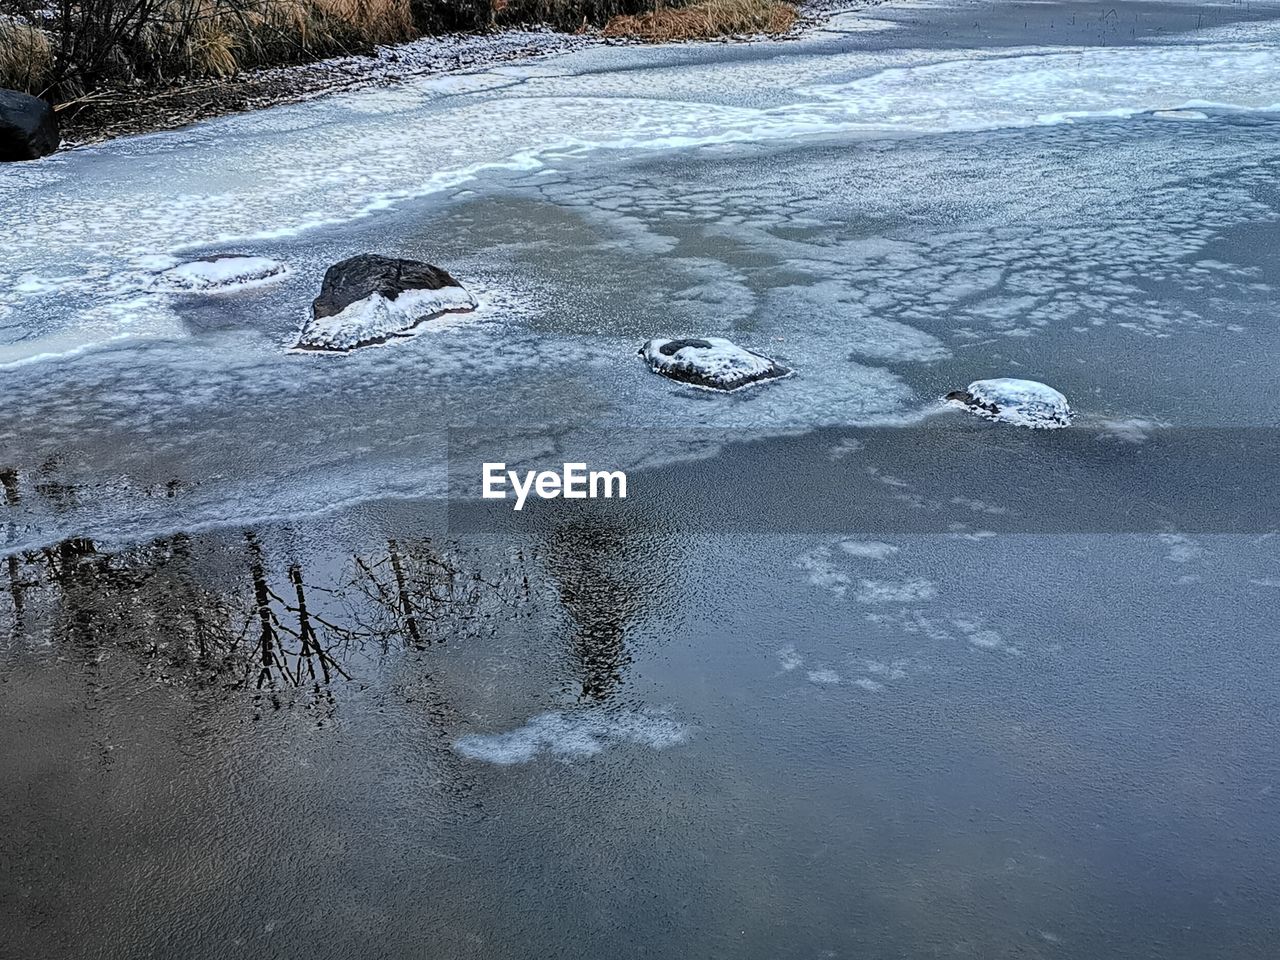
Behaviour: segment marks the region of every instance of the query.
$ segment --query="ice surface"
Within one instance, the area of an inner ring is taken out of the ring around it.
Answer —
[[[454,743],[454,750],[465,757],[497,765],[514,765],[528,762],[545,753],[560,759],[578,759],[596,755],[612,745],[637,744],[659,750],[680,744],[688,738],[690,732],[686,726],[664,715],[625,710],[608,713],[577,713],[551,712],[535,717],[522,727],[501,734],[466,734]]]
[[[391,337],[406,334],[419,325],[447,314],[474,311],[478,305],[474,297],[460,286],[446,286],[435,290],[421,289],[406,290],[391,300],[377,292],[353,303],[334,316],[308,319],[300,334],[298,348],[312,350],[349,351],[360,346],[382,342]]]
[[[121,141],[11,172],[0,181],[0,210],[23,210],[23,216],[0,217],[0,284],[11,285],[23,274],[58,277],[57,264],[83,263],[87,275],[57,281],[63,292],[102,295],[103,282],[143,255],[179,255],[183,248],[291,236],[327,224],[338,224],[471,181],[489,171],[537,172],[563,159],[606,150],[672,150],[742,142],[782,142],[849,132],[943,132],[1067,122],[1177,109],[1266,110],[1280,104],[1280,71],[1274,70],[1274,46],[1254,41],[1070,50],[852,52],[807,56],[796,54],[716,63],[713,69],[657,66],[648,73],[646,87],[665,91],[661,99],[638,96],[634,73],[624,69],[549,76],[532,71],[515,86],[485,91],[470,84],[496,82],[492,74],[445,81],[421,79],[390,91],[378,89],[216,121],[183,131]],[[642,63],[652,52],[603,50],[579,56],[580,65],[631,57]],[[171,328],[161,306],[151,318],[134,323],[133,336],[150,326],[165,336]],[[42,311],[43,325],[86,324],[86,320],[56,310]],[[116,323],[120,312],[105,310],[100,322]],[[32,190],[40,192],[40,205],[25,202]],[[347,136],[331,135],[339,118]]]
[[[757,50],[700,51],[697,61],[651,48],[619,48],[522,73],[519,85],[457,94],[415,84],[232,118],[64,154],[0,177],[0,285],[11,291],[0,319],[0,365],[24,364],[6,377],[16,410],[5,441],[12,460],[33,465],[57,451],[84,451],[85,470],[144,471],[150,452],[187,439],[181,465],[205,484],[173,502],[108,491],[21,525],[13,544],[40,545],[63,534],[141,537],[151,531],[308,515],[376,497],[437,495],[429,425],[528,421],[667,424],[753,432],[912,422],[941,384],[968,379],[958,371],[1053,345],[1052,362],[1003,367],[1041,371],[1112,417],[1176,417],[1163,400],[1116,379],[1081,379],[1074,363],[1106,338],[1200,338],[1229,322],[1254,341],[1266,330],[1267,266],[1239,242],[1244,230],[1271,230],[1276,222],[1271,119],[1196,106],[1208,120],[1037,124],[1056,112],[1178,108],[1202,99],[1258,108],[1280,98],[1275,70],[1257,70],[1257,54],[1274,46],[1173,41],[1115,50],[814,51],[803,40],[760,58]],[[303,305],[326,266],[360,246],[405,243],[404,253],[431,254],[437,241],[474,278],[486,312],[502,330],[469,323],[449,335],[317,364],[279,348],[294,343]],[[802,372],[779,389],[749,391],[729,404],[695,390],[661,389],[631,355],[653,324],[740,340],[784,356]],[[289,262],[294,277],[230,304],[156,294],[156,273],[210,251],[239,250]],[[852,594],[869,573],[839,548],[806,571],[834,593]],[[1269,416],[1260,406],[1208,396],[1182,402],[1180,414],[1209,418]],[[1023,126],[1022,132],[868,139],[884,132],[967,131],[985,124]],[[493,287],[508,293],[512,308],[488,310]],[[706,454],[663,443],[668,458]],[[848,444],[832,455],[867,456]]]

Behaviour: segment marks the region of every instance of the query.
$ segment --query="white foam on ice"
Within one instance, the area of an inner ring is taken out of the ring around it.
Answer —
[[[778,658],[781,669],[785,672],[789,672],[793,671],[803,664],[803,659],[797,652],[794,644],[790,644],[778,651]]]
[[[1171,533],[1159,535],[1158,539],[1167,549],[1166,557],[1170,562],[1182,564],[1194,562],[1202,558],[1205,552],[1204,548],[1192,538],[1182,534]]]
[[[853,578],[835,565],[830,547],[823,545],[815,548],[803,554],[795,560],[795,566],[806,573],[808,582],[814,586],[828,591],[838,598],[842,598],[847,594]]]
[[[843,33],[876,32],[897,29],[902,25],[894,21],[885,20],[867,16],[855,11],[849,11],[833,15],[824,20],[817,29],[820,33]]]
[[[276,281],[285,277],[288,272],[287,265],[269,258],[253,256],[228,255],[191,261],[165,269],[156,279],[154,289],[184,292],[229,292]]]
[[[1280,109],[1280,73],[1275,70],[1276,48],[1270,43],[1177,44],[1125,47],[1058,48],[966,53],[945,62],[893,69],[843,83],[810,86],[805,92],[842,105],[864,124],[933,132],[1005,128],[1124,118],[1146,113],[1204,108],[1271,111]]]
[[[828,456],[830,460],[838,462],[863,449],[864,445],[861,441],[855,438],[846,438],[831,447],[828,452]]]
[[[948,358],[951,352],[935,337],[911,325],[887,318],[882,315],[884,305],[875,290],[858,289],[851,284],[826,279],[802,284],[770,289],[764,298],[764,309],[795,316],[799,325],[805,323],[807,318],[821,318],[822,324],[830,324],[834,315],[847,335],[848,352],[871,360],[893,362],[931,362]],[[883,248],[868,249],[867,260],[882,253]]]
[[[937,593],[936,585],[925,578],[914,578],[902,581],[891,581],[866,579],[859,581],[856,597],[860,602],[869,604],[892,603],[905,603],[926,601],[935,597]]]
[[[1101,436],[1134,445],[1145,443],[1156,432],[1169,426],[1167,422],[1148,418],[1130,417],[1126,418],[1104,419],[1099,421],[1097,425],[1103,429]]]
[[[1000,632],[987,626],[985,622],[978,618],[971,618],[959,617],[952,620],[952,624],[972,647],[983,650],[1000,651],[1016,656],[1021,654],[1019,648],[1011,645],[1006,641]]]
[[[991,515],[1005,515],[1010,512],[1008,508],[975,498],[956,496],[949,499],[951,504],[964,507],[976,513]]]
[[[1208,120],[1209,116],[1201,111],[1184,109],[1182,110],[1157,110],[1152,112],[1152,116],[1158,119],[1178,121],[1199,121]]]
[[[551,712],[535,717],[519,728],[499,734],[466,734],[454,742],[453,750],[470,759],[503,766],[526,763],[545,753],[560,759],[583,759],[600,753],[610,746],[636,743],[659,751],[685,742],[689,735],[689,727],[664,715],[625,710],[607,713],[586,712],[582,713]]]
[[[898,553],[900,548],[894,545],[877,541],[861,541],[845,539],[839,542],[840,549],[845,553],[851,556],[860,558],[882,560]]]
[[[894,681],[906,678],[908,674],[908,669],[912,664],[911,659],[899,658],[888,662],[869,660],[863,660],[863,665],[867,672],[886,680]]]

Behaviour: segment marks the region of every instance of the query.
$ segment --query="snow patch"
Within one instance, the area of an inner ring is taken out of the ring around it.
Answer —
[[[1204,555],[1204,549],[1192,539],[1182,534],[1160,534],[1159,541],[1167,547],[1166,559],[1171,562],[1181,564],[1196,561]]]
[[[283,278],[288,272],[287,265],[268,258],[251,256],[229,255],[192,261],[169,268],[158,276],[154,285],[155,289],[182,292],[224,292],[261,284]]]
[[[1168,110],[1157,110],[1152,112],[1151,116],[1155,118],[1166,120],[1185,121],[1189,120],[1196,121],[1200,121],[1209,119],[1208,115],[1198,110],[1180,109],[1172,109]]]
[[[894,545],[877,541],[841,540],[839,544],[840,549],[850,556],[869,559],[885,559],[899,552],[899,548]]]
[[[830,548],[823,546],[803,554],[795,562],[796,566],[807,573],[808,582],[812,585],[829,591],[840,599],[844,597],[851,583],[851,577],[834,565]]]
[[[1146,442],[1155,431],[1169,427],[1168,423],[1162,421],[1142,418],[1106,419],[1099,424],[1105,432],[1101,436],[1131,444],[1140,444]]]
[[[523,726],[505,733],[493,734],[468,734],[456,740],[452,748],[463,757],[497,765],[513,765],[529,762],[544,753],[563,759],[578,759],[600,754],[608,745],[637,744],[659,750],[680,744],[688,738],[689,732],[686,726],[666,716],[625,710],[609,714],[583,713],[566,713],[557,711],[536,716]]]
[[[846,438],[830,448],[828,455],[830,460],[837,462],[863,449],[863,442],[854,438]]]
[[[937,592],[935,584],[923,578],[915,578],[903,581],[861,580],[856,596],[860,602],[869,604],[888,603],[906,603],[926,601],[934,598]]]

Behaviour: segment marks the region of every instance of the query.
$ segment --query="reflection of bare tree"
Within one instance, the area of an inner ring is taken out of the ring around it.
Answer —
[[[350,679],[350,675],[337,661],[316,631],[316,625],[342,639],[351,639],[358,636],[357,632],[338,626],[308,609],[301,565],[290,564],[288,577],[295,601],[292,605],[280,597],[269,585],[261,544],[250,532],[246,537],[250,558],[250,574],[253,586],[254,610],[246,626],[257,623],[257,668],[256,685],[259,689],[278,685],[299,686],[306,682],[327,686],[335,675]],[[296,627],[281,620],[281,612],[296,620]]]
[[[570,654],[581,680],[581,698],[597,701],[607,700],[621,685],[631,656],[625,640],[628,624],[654,600],[663,575],[654,569],[654,557],[644,549],[632,530],[598,524],[559,527],[549,536],[545,546],[545,564],[556,581],[559,598],[575,625],[570,641]]]
[[[11,555],[5,559],[9,583],[9,589],[13,604],[14,633],[21,632],[23,620],[23,598],[18,557]],[[3,488],[6,507],[11,511],[20,503],[20,496],[17,471],[11,468],[0,470],[0,484]],[[6,539],[12,544],[16,536],[16,525],[11,519],[7,526]]]
[[[350,585],[366,601],[364,625],[369,632],[385,639],[398,636],[416,649],[468,632],[494,609],[501,609],[528,598],[528,580],[513,570],[501,569],[495,579],[487,577],[428,538],[405,541],[389,539],[384,557],[353,557],[355,573]]]
[[[20,502],[20,496],[18,484],[18,472],[12,468],[0,469],[0,484],[3,488],[6,505],[13,506]]]
[[[146,672],[163,681],[274,691],[306,687],[318,695],[336,681],[351,678],[350,658],[406,646],[415,650],[464,633],[522,593],[507,587],[522,580],[503,569],[495,582],[478,573],[474,560],[425,540],[388,540],[386,553],[358,554],[318,583],[308,579],[305,565],[292,557],[273,557],[257,534],[238,537],[177,535],[119,552],[103,551],[89,539],[69,539],[55,546],[4,556],[9,589],[0,594],[0,624],[8,618],[11,635],[78,647],[86,664],[96,663],[107,648],[130,650]],[[27,493],[65,501],[79,497],[79,490],[43,481],[24,487],[16,470],[0,470],[0,490],[10,509]]]
[[[530,562],[514,545],[483,554],[429,538],[388,538],[380,549],[312,560],[269,548],[265,536],[248,534],[195,536],[178,534],[120,552],[103,551],[89,539],[69,539],[56,546],[4,557],[8,589],[0,594],[0,618],[11,611],[12,633],[81,647],[89,664],[108,647],[132,651],[147,672],[164,682],[270,691],[274,703],[282,690],[302,687],[317,696],[359,669],[359,658],[403,648],[419,651],[454,638],[478,635],[538,610],[529,581]],[[606,700],[620,688],[631,657],[627,632],[661,594],[668,539],[642,537],[633,529],[596,523],[561,526],[535,547],[533,558],[546,570],[550,594],[567,615],[569,659],[583,699]],[[48,482],[26,484],[15,470],[0,470],[0,489],[10,510],[26,496],[72,501],[84,493]]]

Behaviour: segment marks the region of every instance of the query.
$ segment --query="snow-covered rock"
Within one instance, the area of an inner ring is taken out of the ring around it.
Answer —
[[[730,391],[761,381],[789,376],[793,371],[768,357],[743,348],[724,338],[710,337],[703,339],[651,339],[641,347],[639,354],[653,371],[674,380],[707,389]]]
[[[268,258],[235,254],[226,254],[203,258],[180,264],[163,271],[156,280],[155,286],[159,289],[181,292],[224,292],[282,277],[287,273],[287,265]]]
[[[946,395],[945,400],[963,407],[980,416],[990,419],[1037,429],[1053,429],[1070,425],[1073,415],[1066,398],[1062,393],[1040,382],[1013,378],[997,378],[972,382],[965,391],[954,391]]]
[[[297,348],[314,350],[347,351],[407,334],[414,326],[448,313],[469,312],[478,307],[475,299],[445,271],[426,263],[371,255],[360,255],[330,267],[325,276],[320,294],[313,303],[312,318],[303,326]]]

